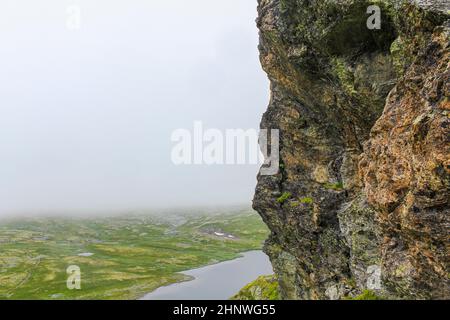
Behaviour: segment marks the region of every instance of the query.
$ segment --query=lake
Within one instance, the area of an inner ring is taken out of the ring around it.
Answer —
[[[273,273],[273,269],[268,257],[261,251],[251,251],[242,253],[242,257],[236,259],[182,272],[184,274],[194,277],[195,279],[186,282],[176,283],[165,287],[161,287],[150,293],[145,295],[141,300],[224,300],[228,299],[237,293],[243,287],[257,278],[262,275],[268,275]]]

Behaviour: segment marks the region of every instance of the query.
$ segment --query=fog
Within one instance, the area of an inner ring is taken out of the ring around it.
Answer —
[[[170,207],[250,204],[256,182],[258,165],[174,165],[171,160],[171,133],[178,128],[192,129],[194,121],[200,120],[206,128],[257,128],[268,101],[268,82],[258,62],[256,18],[256,0],[39,0],[2,0],[0,19],[1,58],[0,65],[0,215],[43,214],[72,214]],[[74,24],[73,8],[80,13]]]

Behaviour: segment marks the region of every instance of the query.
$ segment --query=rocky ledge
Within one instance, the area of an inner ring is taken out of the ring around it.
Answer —
[[[338,299],[357,296],[369,290],[378,296],[394,299],[450,299],[449,247],[450,215],[449,194],[450,176],[449,29],[450,2],[443,0],[429,1],[387,0],[259,0],[257,25],[260,30],[260,60],[271,82],[271,100],[261,122],[261,128],[280,130],[280,171],[274,176],[259,176],[253,205],[272,231],[264,249],[270,257],[278,279],[282,299]],[[379,27],[369,27],[368,18],[373,25],[379,17]]]

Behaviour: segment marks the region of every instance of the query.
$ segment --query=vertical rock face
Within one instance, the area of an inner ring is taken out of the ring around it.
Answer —
[[[449,135],[449,47],[448,5],[446,1],[280,0],[259,0],[257,24],[260,30],[261,63],[271,82],[271,99],[261,124],[261,128],[280,129],[280,170],[276,176],[259,176],[253,205],[273,232],[264,247],[271,259],[280,284],[281,295],[287,299],[337,299],[358,294],[369,288],[380,295],[393,298],[450,298],[449,267]],[[373,3],[381,10],[380,29],[369,29],[366,22],[374,11],[366,12]]]

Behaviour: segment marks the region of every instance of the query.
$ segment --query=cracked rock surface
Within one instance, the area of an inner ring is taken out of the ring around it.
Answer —
[[[377,0],[259,0],[257,25],[260,30],[260,61],[271,82],[271,98],[261,123],[261,128],[280,129],[280,169],[277,175],[259,176],[253,204],[272,232],[264,248],[270,257],[279,281],[281,296],[286,299],[339,299],[358,295],[368,288],[383,297],[395,299],[450,299],[449,241],[450,221],[449,189],[450,181],[449,139],[450,135],[449,34],[449,1]],[[375,4],[380,8],[381,28],[372,30],[367,27],[367,8]]]

